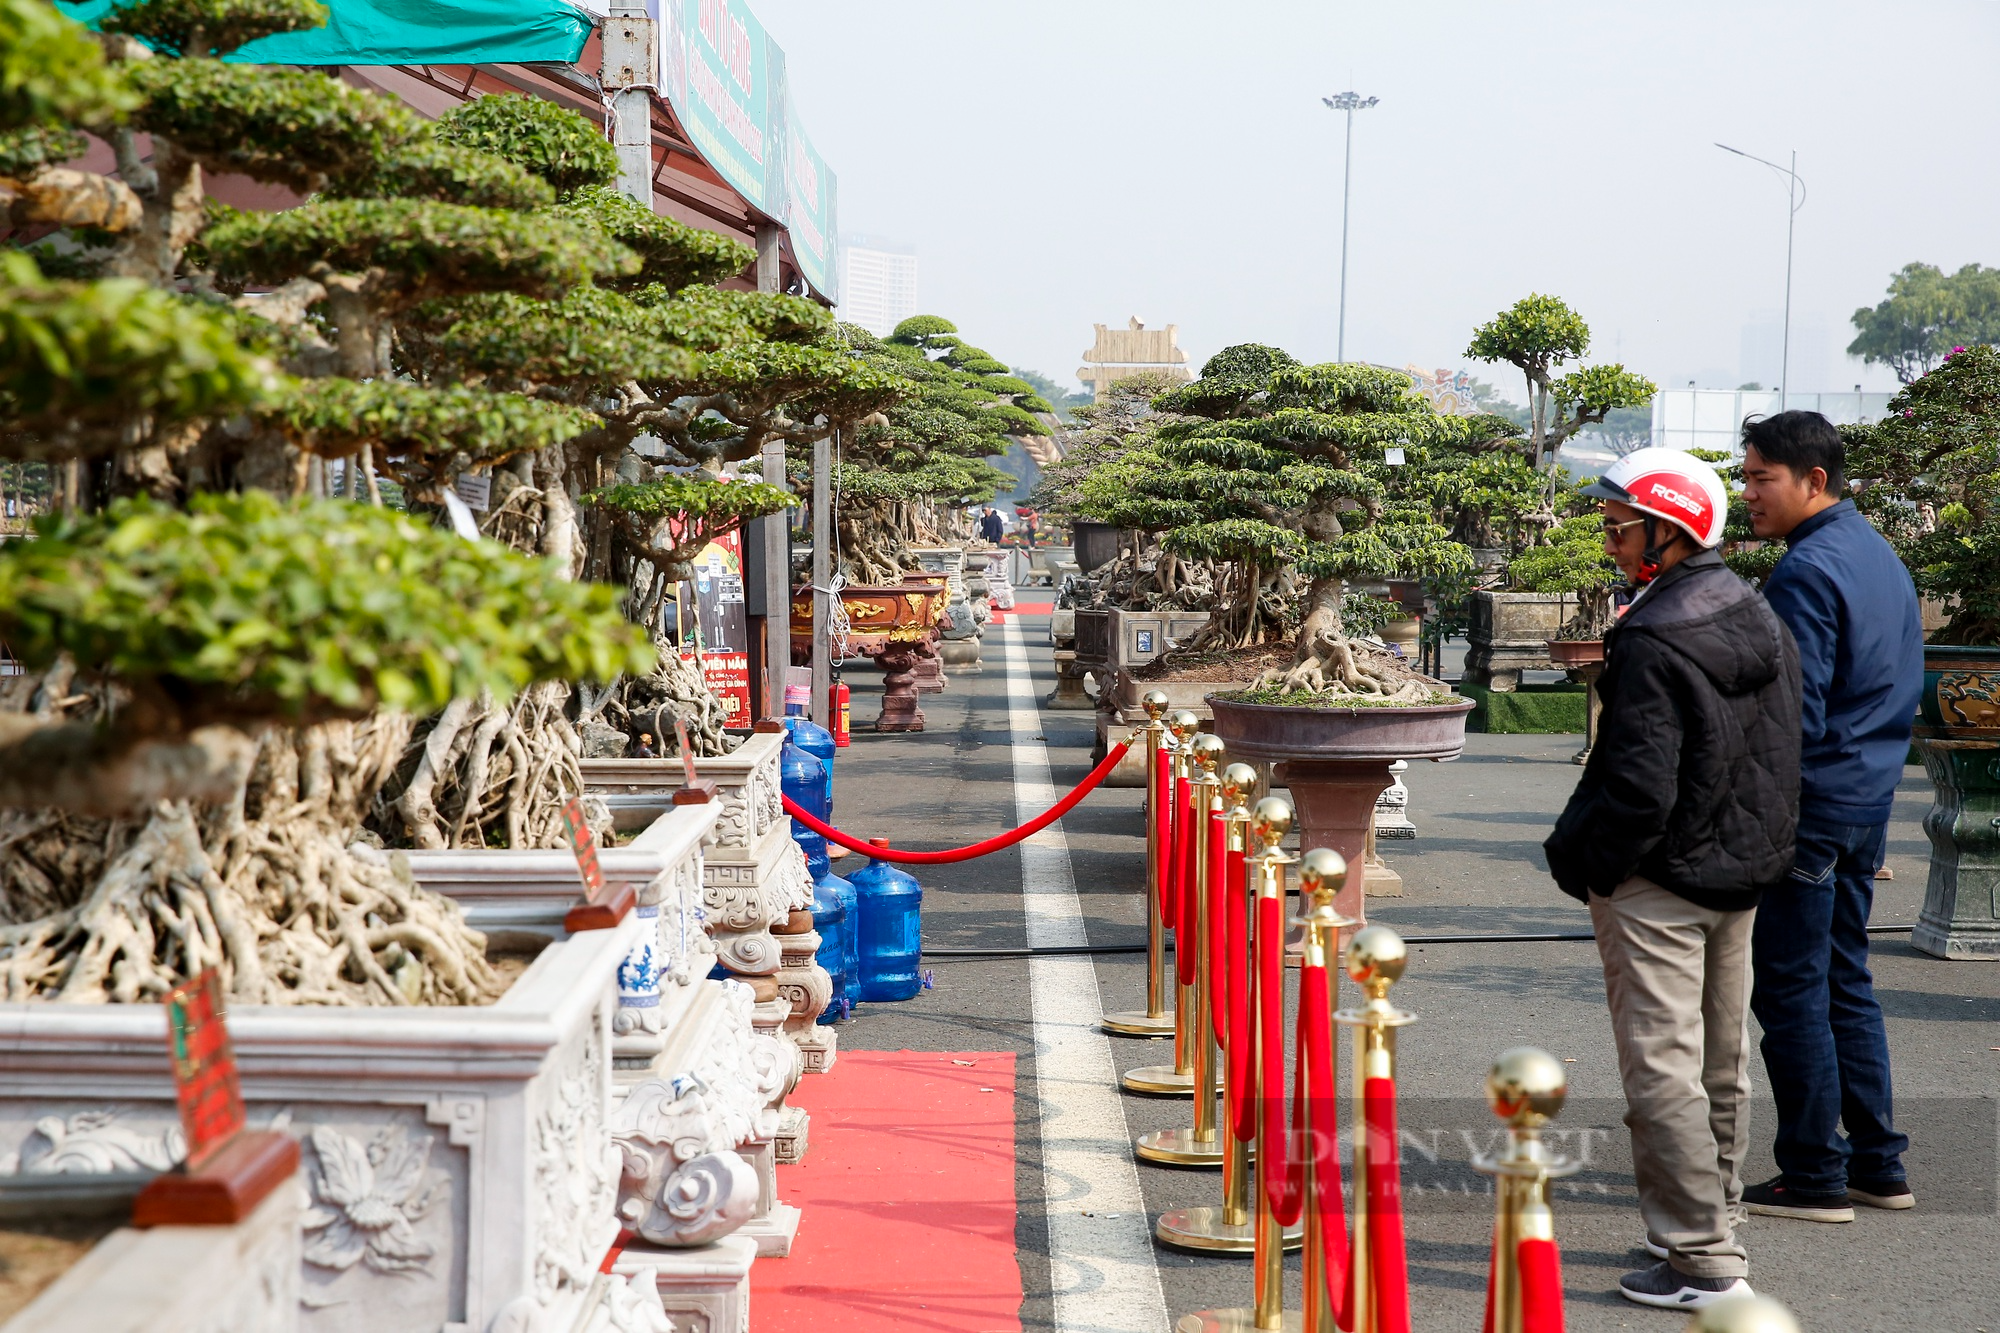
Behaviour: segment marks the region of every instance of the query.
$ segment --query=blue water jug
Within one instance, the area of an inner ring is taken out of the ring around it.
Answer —
[[[870,862],[850,876],[858,897],[859,998],[864,1001],[894,1001],[912,999],[921,989],[921,887],[916,879],[888,862],[877,860]],[[887,846],[887,839],[873,839],[878,846]]]
[[[821,806],[825,793],[825,770],[816,758],[788,738],[782,749],[780,763],[781,791],[797,805],[823,819]],[[806,854],[809,868],[815,880],[828,869],[829,862],[824,838],[796,819],[790,821],[792,836]]]
[[[831,1024],[846,1016],[856,1000],[857,979],[853,967],[854,943],[852,925],[855,913],[856,893],[850,882],[827,872],[815,881],[813,916],[815,929],[822,939],[814,959],[828,974],[832,984],[831,998],[817,1021],[821,1024]]]
[[[784,719],[794,743],[819,760],[824,769],[824,799],[822,805],[813,812],[823,820],[830,822],[833,808],[833,774],[836,743],[831,732],[815,723],[808,716],[792,715]]]

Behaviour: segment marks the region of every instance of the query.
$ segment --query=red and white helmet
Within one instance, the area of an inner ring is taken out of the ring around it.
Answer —
[[[1647,446],[1617,459],[1582,495],[1622,502],[1642,512],[1666,519],[1686,531],[1704,548],[1713,548],[1722,542],[1729,500],[1726,484],[1711,466],[1683,450]]]

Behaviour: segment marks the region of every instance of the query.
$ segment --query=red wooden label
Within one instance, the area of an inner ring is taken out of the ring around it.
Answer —
[[[245,1115],[233,1048],[226,1026],[218,972],[211,967],[169,991],[165,1001],[178,1104],[188,1144],[188,1166],[197,1166],[245,1127]]]
[[[585,897],[594,901],[603,890],[605,882],[594,837],[585,817],[580,798],[571,798],[563,810],[564,823],[585,889]]]
[[[692,753],[685,719],[677,716],[675,720],[676,735],[683,764],[685,784],[692,788],[697,780],[697,773]]]

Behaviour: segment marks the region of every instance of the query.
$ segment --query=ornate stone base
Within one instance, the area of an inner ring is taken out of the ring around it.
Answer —
[[[1077,666],[1075,650],[1058,648],[1054,654],[1057,672],[1057,687],[1042,703],[1043,708],[1055,711],[1088,711],[1096,707],[1096,702],[1088,693],[1086,687],[1087,673]]]
[[[982,644],[976,636],[958,639],[944,639],[939,646],[940,659],[943,664],[960,673],[979,673],[983,667]]]
[[[749,1326],[749,1272],[758,1254],[756,1243],[738,1233],[693,1249],[668,1250],[636,1242],[620,1254],[613,1267],[614,1274],[630,1278],[652,1271],[659,1300],[676,1333],[747,1333]]]
[[[1929,878],[1919,920],[1911,936],[1914,948],[1942,959],[2000,959],[2000,830],[2000,741],[1918,737],[1914,742],[1935,788],[1935,803],[1923,825],[1932,845]]]
[[[797,1207],[779,1202],[777,1198],[775,1168],[778,1158],[774,1139],[760,1139],[741,1145],[737,1152],[755,1169],[760,1185],[757,1212],[735,1235],[755,1240],[759,1257],[783,1257],[789,1254],[798,1229],[801,1213]]]
[[[884,692],[880,714],[872,727],[877,732],[911,732],[924,730],[925,718],[918,703],[916,667],[919,656],[916,644],[894,642],[876,659],[884,672]]]
[[[809,1117],[802,1108],[787,1106],[781,1118],[779,1130],[773,1140],[774,1156],[778,1165],[793,1165],[802,1161],[808,1148]]]

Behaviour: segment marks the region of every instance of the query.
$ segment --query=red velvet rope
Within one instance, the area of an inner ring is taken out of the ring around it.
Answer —
[[[1174,823],[1172,813],[1171,753],[1161,747],[1155,754],[1156,771],[1154,784],[1149,793],[1154,807],[1148,814],[1155,820],[1157,863],[1154,869],[1160,880],[1159,907],[1161,929],[1171,928],[1177,919],[1178,909],[1174,896],[1177,860],[1173,852]]]
[[[1369,1145],[1367,1196],[1370,1222],[1368,1233],[1372,1283],[1377,1305],[1379,1333],[1410,1333],[1407,1263],[1400,1190],[1400,1165],[1394,1081],[1386,1078],[1369,1078],[1364,1083],[1365,1122]]]
[[[1227,1030],[1229,1014],[1227,973],[1231,931],[1228,908],[1232,872],[1227,845],[1225,815],[1212,811],[1208,820],[1208,853],[1209,877],[1208,925],[1211,1026],[1219,1049],[1227,1051]]]
[[[1256,942],[1262,1076],[1259,1099],[1264,1113],[1257,1168],[1276,1219],[1286,1227],[1298,1222],[1304,1203],[1304,1157],[1286,1131],[1284,1061],[1282,1032],[1283,904],[1279,898],[1259,898]],[[1307,1090],[1303,1085],[1305,1071],[1303,1059],[1296,1068],[1292,1130],[1303,1130]]]
[[[1321,1218],[1322,1265],[1338,1326],[1352,1328],[1348,1271],[1350,1252],[1338,1152],[1336,1079],[1331,1014],[1331,982],[1325,966],[1302,968],[1300,995],[1301,1057],[1306,1066],[1311,1105],[1306,1117],[1313,1164],[1314,1200]]]
[[[792,817],[829,840],[876,860],[893,862],[927,864],[965,861],[1003,849],[1023,840],[1064,816],[1107,777],[1129,748],[1129,742],[1122,742],[1110,749],[1105,759],[1059,802],[1041,815],[1011,831],[968,846],[942,851],[902,851],[855,838],[825,823],[786,796],[781,797],[783,807]]]
[[[1251,1023],[1251,998],[1256,986],[1250,966],[1250,950],[1253,937],[1246,911],[1248,860],[1244,851],[1228,852],[1230,904],[1229,915],[1233,922],[1232,937],[1241,932],[1245,938],[1234,940],[1225,964],[1229,1006],[1227,1028],[1231,1035],[1225,1047],[1233,1102],[1232,1131],[1238,1141],[1248,1142],[1255,1138],[1259,1102],[1252,1085],[1252,1060],[1256,1045]]]
[[[1175,785],[1181,798],[1176,807],[1177,820],[1181,821],[1181,867],[1179,885],[1179,913],[1175,927],[1175,965],[1179,985],[1194,985],[1198,968],[1198,916],[1200,905],[1199,859],[1202,854],[1205,812],[1197,809],[1197,789],[1191,780],[1179,779]]]
[[[1564,1333],[1564,1317],[1558,1247],[1553,1240],[1530,1238],[1518,1242],[1517,1251],[1523,1314],[1522,1333]]]

